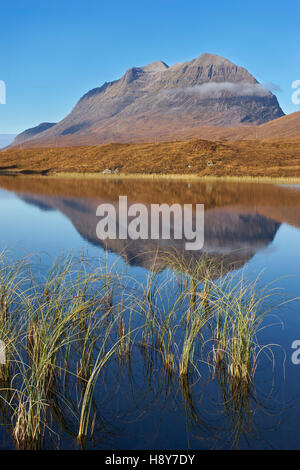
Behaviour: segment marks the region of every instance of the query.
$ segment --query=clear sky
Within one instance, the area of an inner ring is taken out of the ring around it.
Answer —
[[[169,65],[194,58],[205,52],[221,55],[246,68],[262,83],[273,83],[280,89],[275,92],[284,111],[288,113],[300,110],[300,106],[293,105],[291,83],[300,79],[300,0],[251,1],[149,0],[109,0],[0,0],[0,80],[5,81],[7,89],[7,103],[0,106],[0,133],[16,133],[45,121],[56,122],[64,117],[70,111],[81,96],[90,89],[99,86],[104,82],[119,78],[131,66],[141,66],[156,60],[163,60]]]

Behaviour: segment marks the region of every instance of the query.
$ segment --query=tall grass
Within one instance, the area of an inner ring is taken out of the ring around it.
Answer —
[[[257,336],[265,316],[273,310],[279,303],[274,300],[279,293],[276,289],[271,289],[268,285],[260,289],[257,284],[258,278],[252,282],[229,275],[218,283],[214,283],[210,293],[209,302],[214,321],[213,348],[213,364],[219,374],[223,374],[230,379],[230,383],[233,390],[243,387],[247,388],[254,377],[257,364],[257,359],[262,347],[258,344]]]
[[[245,407],[250,388],[254,386],[254,378],[262,348],[256,336],[266,315],[277,305],[273,298],[274,292],[269,287],[259,288],[257,282],[251,282],[226,272],[222,264],[204,257],[199,262],[182,260],[176,253],[168,254],[168,264],[173,269],[163,278],[160,273],[150,272],[145,283],[130,278],[116,269],[109,267],[107,261],[97,268],[83,257],[76,259],[68,256],[59,258],[47,273],[35,269],[29,257],[15,262],[4,253],[0,257],[0,317],[1,339],[6,345],[7,360],[0,370],[0,408],[3,419],[10,422],[11,434],[18,449],[37,449],[47,445],[51,436],[59,432],[61,421],[81,443],[92,435],[99,418],[97,402],[99,377],[104,377],[107,371],[123,368],[127,358],[129,374],[134,374],[136,356],[135,351],[142,350],[145,369],[150,384],[159,369],[170,382],[177,380],[183,394],[192,404],[190,386],[194,373],[201,381],[204,366],[212,378],[216,375],[224,395],[224,400],[236,403],[235,410]],[[187,403],[187,409],[194,415],[194,407]]]

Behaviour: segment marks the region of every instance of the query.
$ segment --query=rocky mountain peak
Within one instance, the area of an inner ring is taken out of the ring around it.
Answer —
[[[141,67],[132,67],[119,79],[105,84],[88,92],[82,97],[69,115],[57,124],[45,129],[39,127],[36,133],[34,130],[26,131],[18,137],[17,143],[26,140],[51,142],[51,138],[61,137],[61,144],[66,141],[69,146],[78,142],[86,144],[113,141],[129,141],[177,138],[178,133],[185,129],[187,134],[193,137],[198,137],[195,128],[202,126],[230,127],[265,123],[284,115],[275,96],[260,84],[246,69],[231,62],[227,59],[214,54],[205,53],[192,60],[170,66],[162,61],[157,61]]]
[[[159,60],[151,63],[145,66],[144,66],[140,68],[145,72],[155,72],[153,73],[162,72],[170,67],[164,62]]]

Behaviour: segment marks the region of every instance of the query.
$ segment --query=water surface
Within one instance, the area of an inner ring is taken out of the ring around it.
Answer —
[[[41,178],[0,176],[0,215],[1,219],[0,248],[9,250],[16,259],[28,253],[35,253],[45,270],[61,253],[87,254],[96,265],[107,256],[109,263],[144,283],[150,270],[156,270],[160,283],[173,272],[163,254],[173,250],[189,262],[200,260],[204,255],[213,260],[222,258],[227,271],[240,273],[253,279],[259,275],[261,285],[274,281],[291,298],[300,296],[300,186],[262,184],[161,180]],[[300,367],[291,362],[293,340],[300,339],[300,313],[295,302],[277,311],[273,326],[265,329],[260,335],[260,341],[264,344],[274,343],[275,368],[266,360],[257,372],[256,387],[259,392],[244,409],[237,443],[235,437],[237,426],[230,413],[230,406],[222,401],[222,391],[216,381],[207,384],[205,380],[197,379],[188,391],[180,389],[176,380],[167,381],[156,369],[151,381],[143,369],[141,356],[137,353],[133,374],[126,369],[109,371],[101,386],[101,425],[87,446],[91,448],[139,449],[229,448],[233,446],[241,448],[300,448],[298,433],[300,421]],[[203,250],[194,252],[185,251],[184,240],[114,240],[100,241],[96,235],[97,216],[95,211],[100,203],[109,202],[117,208],[119,195],[128,196],[128,204],[139,202],[148,206],[153,203],[205,204],[205,242]],[[60,448],[75,448],[77,443],[69,429],[61,430]],[[2,449],[13,445],[3,431]],[[51,448],[53,444],[49,442],[45,445]]]

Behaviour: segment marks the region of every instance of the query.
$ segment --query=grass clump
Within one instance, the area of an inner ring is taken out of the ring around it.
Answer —
[[[257,287],[258,279],[250,281],[230,275],[213,285],[209,301],[214,320],[213,333],[213,345],[212,354],[214,367],[218,375],[228,380],[233,392],[242,389],[247,390],[254,377],[257,366],[257,360],[260,353],[263,349],[259,344],[257,336],[266,315],[279,305],[275,301],[275,297],[278,293],[277,289],[272,289],[267,286],[263,288]]]
[[[164,276],[159,272],[150,272],[145,282],[140,282],[108,266],[107,262],[97,268],[85,258],[60,257],[49,271],[35,270],[32,262],[29,258],[18,261],[11,260],[3,253],[0,258],[0,315],[1,339],[6,344],[7,360],[0,370],[0,410],[18,449],[38,449],[48,445],[53,437],[66,429],[81,445],[92,436],[101,418],[99,407],[99,380],[101,376],[105,387],[105,377],[116,374],[115,389],[125,364],[130,375],[134,376],[138,362],[140,374],[145,373],[150,387],[158,373],[170,384],[177,380],[187,407],[195,418],[195,408],[192,404],[190,385],[196,374],[197,380],[207,377],[211,381],[216,376],[226,401],[242,416],[254,379],[259,357],[263,349],[259,344],[257,337],[265,317],[275,305],[272,288],[258,288],[258,280],[250,282],[239,276],[226,273],[221,260],[218,264],[203,256],[199,261],[182,259],[175,253],[166,255],[171,270]],[[143,367],[139,361],[137,351],[142,353]]]

